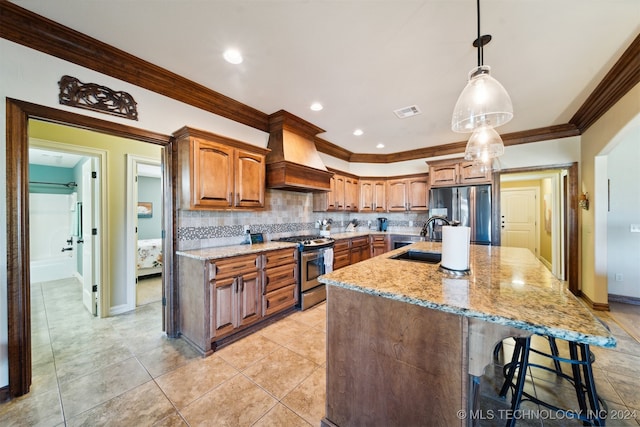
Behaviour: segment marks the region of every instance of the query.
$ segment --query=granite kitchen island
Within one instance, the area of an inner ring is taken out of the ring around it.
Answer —
[[[325,426],[386,425],[465,425],[469,420],[461,416],[473,408],[475,378],[481,377],[486,366],[491,363],[492,350],[499,341],[510,336],[526,337],[534,333],[604,347],[615,347],[615,339],[586,306],[568,291],[566,282],[557,279],[527,249],[471,245],[469,276],[458,276],[439,271],[439,265],[394,259],[392,257],[409,249],[440,252],[441,243],[419,242],[322,276],[318,279],[327,285],[327,386]]]

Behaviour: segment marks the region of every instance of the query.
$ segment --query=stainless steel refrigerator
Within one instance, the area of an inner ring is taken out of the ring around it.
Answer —
[[[471,227],[471,242],[478,244],[491,244],[491,185],[478,185],[476,186],[434,188],[430,190],[429,211],[430,216],[437,215],[446,216],[448,220],[457,221],[463,226]],[[441,240],[441,224],[435,224],[431,231],[434,240]]]

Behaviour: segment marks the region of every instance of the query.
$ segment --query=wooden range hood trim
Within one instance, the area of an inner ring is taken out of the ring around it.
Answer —
[[[266,165],[266,184],[267,188],[304,192],[326,192],[330,190],[330,180],[334,173],[320,170],[299,164],[286,161],[281,161]]]
[[[270,134],[268,147],[271,151],[266,158],[267,175],[266,182],[267,188],[272,188],[295,191],[313,192],[330,190],[330,180],[334,173],[328,171],[318,154],[314,140],[316,134],[325,131],[320,128],[306,121],[283,110],[281,110],[269,116],[269,124]]]
[[[119,79],[265,132],[269,132],[269,116],[260,111],[107,44],[7,1],[0,1],[0,37],[36,50]],[[623,96],[640,82],[640,35],[638,35],[568,123],[514,133],[519,136],[511,142],[507,135],[502,135],[505,145],[513,145],[580,135]],[[412,160],[461,152],[459,148],[461,142],[436,146],[386,155],[378,155],[354,153],[322,139],[314,138],[318,151],[349,162],[386,163],[408,160]]]

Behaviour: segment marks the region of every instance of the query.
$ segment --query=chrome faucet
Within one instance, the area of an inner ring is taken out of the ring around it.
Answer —
[[[426,222],[421,231],[420,234],[423,237],[429,237],[429,240],[432,240],[432,235],[429,231],[429,225],[435,221],[437,220],[441,220],[442,221],[448,225],[452,225],[452,222],[448,220],[446,216],[433,215]]]

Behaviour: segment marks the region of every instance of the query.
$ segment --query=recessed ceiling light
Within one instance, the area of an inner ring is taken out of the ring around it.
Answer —
[[[364,135],[363,134],[364,132],[360,129],[355,129],[353,133],[353,135],[358,136]]]
[[[376,145],[376,148],[381,149],[385,147],[385,145],[381,143],[380,143]]]
[[[311,104],[310,109],[314,111],[320,111],[323,109],[323,105],[318,102],[315,102]]]
[[[232,64],[239,64],[243,62],[243,58],[241,52],[235,49],[228,49],[224,52],[223,56],[226,61]]]

